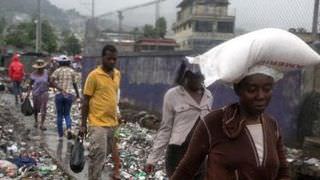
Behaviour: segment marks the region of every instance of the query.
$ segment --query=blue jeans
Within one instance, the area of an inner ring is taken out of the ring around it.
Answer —
[[[57,115],[57,126],[59,138],[63,136],[63,119],[65,119],[67,129],[71,129],[71,121],[70,112],[73,100],[73,95],[69,94],[65,96],[61,93],[60,93],[55,96],[55,100]]]
[[[21,95],[21,90],[22,92],[21,87],[21,81],[13,81],[12,84],[12,91],[15,96]]]

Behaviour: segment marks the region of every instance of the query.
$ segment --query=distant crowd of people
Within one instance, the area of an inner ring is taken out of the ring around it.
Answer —
[[[70,112],[72,104],[76,98],[80,98],[78,87],[76,81],[76,70],[71,67],[71,59],[63,54],[49,62],[42,59],[36,60],[32,67],[34,69],[32,72],[26,73],[24,64],[21,62],[19,54],[14,54],[8,67],[8,75],[12,84],[11,89],[14,96],[16,104],[22,103],[31,96],[33,102],[34,116],[34,127],[39,128],[44,131],[47,130],[45,123],[47,111],[47,105],[49,98],[49,88],[51,87],[57,90],[55,96],[55,100],[57,119],[58,138],[62,140],[63,134],[63,119],[65,120],[67,128],[67,138],[72,139],[71,128],[71,119]],[[23,96],[22,82],[29,82],[26,91],[26,95]],[[39,114],[41,115],[39,122]]]

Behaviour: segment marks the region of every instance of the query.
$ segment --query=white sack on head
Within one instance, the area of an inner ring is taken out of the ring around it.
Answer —
[[[233,83],[242,78],[248,73],[249,68],[259,64],[271,67],[281,72],[285,72],[291,70],[320,63],[320,56],[310,47],[298,37],[291,33],[280,29],[268,28],[266,29],[258,30],[235,38],[221,44],[213,48],[204,54],[194,57],[187,57],[190,63],[199,64],[202,72],[205,77],[205,85],[208,86],[218,80],[221,80],[228,83]]]
[[[283,73],[271,67],[270,67],[263,65],[256,65],[248,69],[248,71],[244,76],[243,78],[247,76],[258,74],[263,74],[271,77],[275,80],[273,81],[277,81],[283,78]],[[234,82],[237,83],[239,82],[243,79],[239,79]]]

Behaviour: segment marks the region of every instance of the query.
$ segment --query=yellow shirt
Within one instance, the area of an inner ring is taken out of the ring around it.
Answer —
[[[89,109],[88,120],[89,126],[113,127],[118,125],[117,112],[117,94],[119,90],[120,81],[121,75],[119,70],[115,69],[114,70],[113,80],[111,76],[104,72],[101,67],[96,68],[96,69],[89,73],[84,87],[83,94],[91,97],[89,104]]]

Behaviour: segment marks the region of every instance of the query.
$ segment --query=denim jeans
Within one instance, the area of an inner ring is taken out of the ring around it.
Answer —
[[[63,119],[65,119],[67,129],[71,129],[71,119],[70,112],[72,104],[74,97],[73,95],[69,94],[65,96],[61,93],[60,93],[55,96],[55,100],[57,116],[57,126],[59,138],[63,136]]]
[[[12,91],[15,96],[21,95],[21,90],[22,92],[21,87],[21,81],[13,81],[12,84]]]

